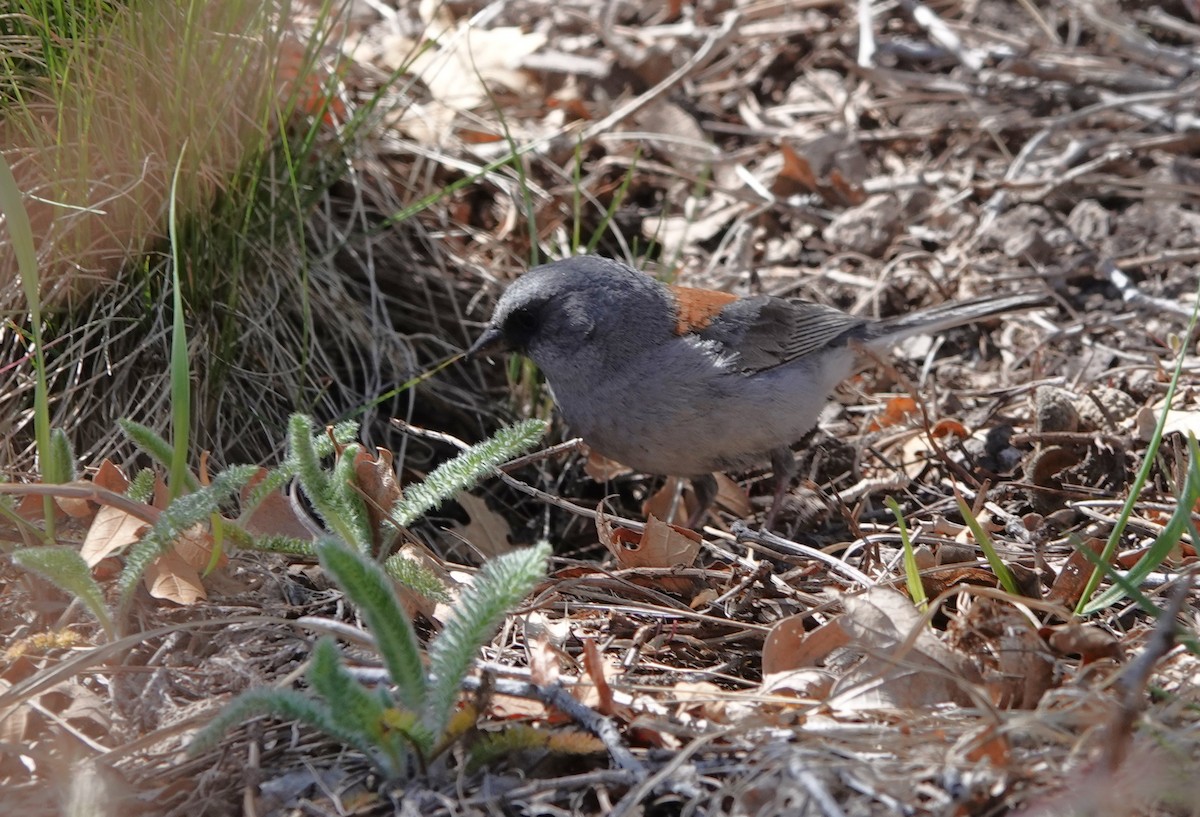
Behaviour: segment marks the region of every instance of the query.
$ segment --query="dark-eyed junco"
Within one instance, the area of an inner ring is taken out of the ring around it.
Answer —
[[[807,301],[763,295],[743,298],[719,291],[666,285],[621,263],[596,256],[580,256],[534,268],[511,284],[499,301],[488,326],[468,352],[469,357],[510,350],[525,354],[541,368],[569,427],[597,452],[643,472],[692,478],[701,509],[690,524],[698,523],[716,495],[713,472],[735,469],[770,458],[780,484],[776,506],[794,467],[789,445],[811,430],[833,389],[854,370],[857,345],[879,351],[911,335],[938,332],[984,317],[1045,302],[1036,294],[997,296],[949,304],[877,322]]]

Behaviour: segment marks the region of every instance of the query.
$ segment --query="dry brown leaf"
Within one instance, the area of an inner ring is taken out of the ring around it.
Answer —
[[[80,553],[88,567],[94,567],[106,557],[119,552],[139,540],[148,526],[146,521],[113,506],[101,506],[87,532]],[[158,510],[146,507],[148,511],[157,514]]]
[[[780,195],[788,195],[798,186],[803,190],[821,195],[830,204],[840,207],[863,204],[868,198],[861,181],[865,174],[865,161],[860,145],[845,136],[826,134],[801,145],[781,142],[780,149],[784,162],[773,192]]]
[[[377,550],[381,544],[380,539],[386,518],[391,509],[401,497],[401,491],[398,484],[393,463],[393,456],[390,450],[377,447],[375,456],[363,449],[357,452],[353,465],[356,484],[364,496],[373,538]]]
[[[749,495],[745,489],[726,474],[719,472],[715,474],[718,488],[716,499],[716,504],[736,517],[744,520],[754,514]]]
[[[182,532],[173,545],[174,552],[186,563],[192,567],[201,570],[206,569],[211,562],[215,545],[214,539],[206,524],[196,524]],[[223,551],[215,567],[224,567],[228,562],[228,557]]]
[[[831,693],[836,676],[829,670],[810,668],[783,671],[764,675],[760,691],[765,695],[794,697],[817,701],[825,701]]]
[[[455,499],[471,519],[466,525],[456,524],[454,528],[458,534],[486,558],[491,558],[511,552],[516,549],[511,540],[511,527],[504,516],[490,509],[484,499],[462,491]]]
[[[419,614],[443,625],[454,613],[454,607],[458,599],[459,584],[441,561],[423,543],[409,541],[402,544],[395,555],[411,560],[439,579],[443,588],[450,598],[450,602],[438,602],[428,598],[410,588],[398,583],[394,585],[401,604],[410,618]]]
[[[966,658],[952,651],[937,638],[907,597],[889,588],[876,587],[861,595],[844,597],[846,612],[836,620],[852,639],[852,647],[861,653],[861,659],[835,683],[830,704],[846,709],[870,709],[883,708],[922,709],[947,703],[969,705],[974,701],[966,686],[977,686],[981,680],[978,672]]]
[[[24,744],[30,717],[33,710],[27,705],[15,705],[0,711],[0,742],[8,746],[19,746]],[[7,680],[0,677],[0,695],[5,694],[13,685]]]
[[[949,630],[950,642],[959,653],[975,656],[976,660],[983,670],[983,677],[993,704],[1002,709],[1033,709],[1055,682],[1055,662],[1034,622],[1017,607],[991,598],[974,598],[966,613],[954,619]]]
[[[314,540],[315,535],[300,517],[291,501],[281,491],[277,490],[267,494],[246,519],[244,526],[251,533],[268,536],[285,536],[308,541]],[[262,469],[240,493],[244,502],[253,489],[267,473],[266,469]]]
[[[202,584],[198,570],[187,563],[184,559],[174,552],[168,552],[151,563],[147,569],[143,581],[151,596],[184,605],[189,605],[206,598],[206,593]]]
[[[592,682],[591,689],[596,701],[590,704],[603,715],[613,715],[616,711],[612,689],[608,682],[607,672],[609,671],[602,654],[594,639],[589,637],[583,639],[583,662],[585,671]],[[590,703],[585,699],[584,703]]]
[[[622,568],[692,566],[699,553],[701,538],[696,532],[670,525],[651,515],[647,520],[645,529],[637,543],[620,543],[611,539],[605,543]]]
[[[711,163],[716,153],[708,133],[701,125],[695,116],[683,107],[665,98],[659,98],[634,113],[633,120],[636,128],[646,134],[646,139],[675,167],[688,172]],[[667,138],[655,139],[654,134],[659,134]]]
[[[683,525],[690,516],[691,510],[686,493],[681,491],[681,484],[684,480],[678,477],[668,477],[660,489],[648,498],[642,505],[642,512],[645,517],[653,516],[666,521],[671,524]],[[674,505],[674,515],[670,514]],[[680,501],[675,501],[678,494]],[[694,502],[690,505],[694,507]]]
[[[701,537],[696,532],[667,524],[652,515],[648,517],[644,531],[640,534],[624,528],[613,528],[604,514],[598,514],[596,521],[599,539],[616,558],[621,569],[644,568],[669,568],[679,566],[688,567],[692,565],[699,553]],[[655,578],[656,585],[672,592],[687,594],[693,590],[695,584],[688,578],[667,576]]]
[[[91,516],[94,512],[90,501],[84,498],[63,496],[53,497],[57,505],[67,516],[77,519],[84,519]]]
[[[55,695],[65,695],[69,700],[65,707],[57,708],[56,714],[62,719],[77,727],[85,726],[82,730],[92,735],[110,735],[112,731],[112,720],[113,708],[111,700],[106,696],[100,694],[82,683],[73,681],[56,687],[54,691]]]
[[[1120,642],[1111,634],[1094,625],[1075,622],[1043,628],[1042,635],[1056,652],[1062,655],[1079,655],[1083,664],[1088,664],[1103,658],[1122,660],[1123,654]]]
[[[558,652],[550,643],[548,636],[544,633],[529,645],[528,652],[528,658],[530,669],[530,675],[532,682],[540,686],[550,686],[558,683],[561,674],[560,669]]]
[[[709,681],[685,682],[676,683],[670,690],[677,704],[676,710],[679,716],[689,714],[694,717],[700,717],[715,723],[727,723],[727,692]]]
[[[472,27],[467,19],[456,21],[445,7],[438,3],[438,10],[428,16],[426,29],[420,42],[404,36],[387,37],[373,56],[380,66],[390,70],[404,70],[409,76],[418,77],[428,89],[434,104],[450,112],[466,111],[488,102],[490,89],[500,87],[525,97],[542,98],[540,86],[531,74],[520,69],[521,59],[543,48],[547,35],[539,31],[528,32],[516,26],[499,26],[487,29]],[[414,112],[406,106],[406,115],[394,124],[414,136],[420,135],[411,126],[423,125],[428,128],[428,112],[421,116],[410,116]],[[443,123],[437,130],[423,132],[441,145],[450,134],[450,122],[443,117]]]
[[[1080,551],[1074,550],[1059,572],[1046,596],[1047,601],[1059,603],[1072,610],[1078,603],[1093,570],[1091,562]],[[1104,548],[1104,541],[1093,537],[1084,541],[1082,545],[1098,556]]]
[[[764,676],[817,666],[836,649],[846,646],[851,640],[848,632],[842,628],[838,620],[828,622],[809,632],[804,629],[805,613],[779,620],[771,629],[765,641],[762,654]]]
[[[889,399],[883,412],[875,417],[868,426],[868,431],[879,431],[892,426],[907,424],[912,418],[920,416],[920,411],[916,402],[911,396],[901,395]]]
[[[39,521],[43,519],[45,506],[44,497],[39,495],[25,494],[18,500],[16,511],[18,515],[27,520],[32,521]]]
[[[935,423],[930,430],[930,436],[936,439],[951,436],[964,440],[969,439],[971,435],[964,424],[957,420],[948,418],[944,418]]]
[[[965,746],[965,756],[974,763],[985,759],[993,766],[997,768],[1007,768],[1010,762],[1011,752],[1007,736],[993,724],[985,727],[976,739]]]
[[[632,473],[633,469],[594,451],[588,449],[584,470],[587,475],[597,482],[606,482],[623,475]]]
[[[101,462],[91,481],[96,486],[112,492],[122,494],[128,489],[129,481],[121,470],[106,457]]]
[[[490,698],[488,708],[488,716],[497,720],[516,720],[547,719],[548,715],[547,709],[541,701],[518,697],[495,692]]]
[[[154,487],[152,503],[153,507],[160,510],[164,510],[170,502],[170,495],[165,481],[161,473],[156,473]]]

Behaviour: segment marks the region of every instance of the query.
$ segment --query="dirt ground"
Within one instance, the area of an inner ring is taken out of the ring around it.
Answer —
[[[1189,327],[1200,279],[1200,8],[1194,3],[887,2],[512,2],[387,9],[359,2],[345,29],[349,105],[407,64],[356,196],[331,191],[334,207],[367,199],[370,215],[346,244],[377,251],[341,255],[349,297],[380,296],[414,375],[467,347],[505,286],[530,264],[585,245],[686,285],[802,297],[873,318],[994,292],[1043,292],[1047,306],[906,344],[843,383],[811,436],[795,447],[800,473],[772,537],[755,536],[773,492],[768,466],[730,475],[699,547],[640,564],[605,549],[581,508],[637,519],[669,513],[674,488],[569,448],[512,471],[515,480],[568,501],[554,505],[495,479],[413,529],[447,565],[477,565],[482,555],[548,538],[557,554],[548,576],[483,653],[473,696],[481,717],[431,773],[384,785],[360,755],[310,728],[260,718],[231,733],[218,749],[190,758],[180,748],[233,694],[255,685],[295,685],[322,624],[361,625],[316,566],[245,550],[205,580],[206,600],[183,606],[139,598],[123,648],[107,647],[78,607],[6,562],[0,568],[0,631],[9,635],[0,690],[0,811],[33,817],[72,799],[80,814],[439,815],[529,814],[700,815],[1200,815],[1200,663],[1184,642],[1196,643],[1195,527],[1183,535],[1141,589],[1166,614],[1157,621],[1127,599],[1085,617],[1072,617],[1089,563],[1078,550],[1099,551],[1120,523],[1117,565],[1127,570],[1166,530],[1189,473],[1188,435],[1200,428],[1200,356]],[[570,438],[542,386],[518,367],[458,362],[413,389],[406,417],[418,427],[477,441],[506,419],[534,415],[552,420],[547,446]],[[580,751],[527,748],[468,771],[470,746],[518,724],[595,735]],[[400,452],[402,479],[424,473],[452,447],[375,422],[367,432]],[[899,502],[934,609],[924,621],[906,600],[900,531],[887,499]],[[1022,590],[1020,600],[1001,593],[956,498],[978,515]],[[1167,425],[1128,523],[1117,522],[1170,399]],[[566,718],[547,690],[563,683],[599,720]],[[442,188],[447,191],[395,225],[385,215]],[[33,633],[66,629],[77,640],[29,646]],[[377,664],[369,650],[352,647],[355,665]],[[436,613],[417,621],[426,636],[441,624]],[[493,168],[516,144],[522,158]]]

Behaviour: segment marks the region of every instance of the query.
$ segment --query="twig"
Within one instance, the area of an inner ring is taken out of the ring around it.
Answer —
[[[1172,591],[1165,608],[1160,611],[1154,629],[1138,657],[1125,668],[1117,679],[1116,686],[1122,693],[1121,707],[1108,730],[1108,739],[1104,741],[1105,751],[1104,761],[1108,769],[1115,770],[1123,760],[1132,737],[1134,722],[1145,706],[1143,695],[1154,668],[1158,661],[1170,651],[1176,642],[1177,621],[1191,588],[1195,571],[1191,570],[1181,576]]]
[[[1173,301],[1148,295],[1140,291],[1129,277],[1117,265],[1111,257],[1103,257],[1098,264],[1098,268],[1107,277],[1109,281],[1120,293],[1123,301],[1147,310],[1164,311],[1187,318],[1191,316],[1192,308]]]
[[[805,556],[825,563],[836,571],[867,588],[874,586],[876,582],[859,570],[818,549],[763,531],[753,531],[740,520],[734,522],[731,529],[739,543],[746,541],[757,542],[777,549],[787,554]]]
[[[874,63],[874,56],[877,50],[874,37],[871,7],[871,0],[858,0],[857,7],[857,19],[859,39],[859,44],[857,58],[857,64],[863,68],[871,68]]]
[[[718,733],[697,737],[654,774],[629,791],[614,807],[609,813],[609,817],[622,817],[633,812],[650,793],[660,788],[674,792],[684,789],[692,791],[691,796],[697,796],[699,792],[693,784],[668,779],[701,748],[729,730]]]
[[[952,53],[964,66],[974,72],[978,71],[983,67],[984,59],[978,50],[965,47],[959,37],[929,8],[913,0],[902,0],[902,4],[910,13],[917,24],[927,31],[932,39]]]

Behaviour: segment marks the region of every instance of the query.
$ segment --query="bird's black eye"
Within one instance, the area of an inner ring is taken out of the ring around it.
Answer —
[[[521,307],[512,311],[504,322],[504,334],[514,348],[525,349],[540,325],[537,313],[529,307]]]

